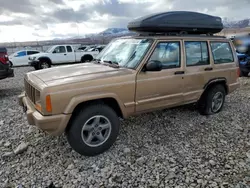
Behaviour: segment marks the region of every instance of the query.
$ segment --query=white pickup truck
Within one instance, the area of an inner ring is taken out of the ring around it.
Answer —
[[[34,67],[36,70],[48,68],[55,64],[65,64],[74,63],[87,62],[92,60],[100,53],[100,49],[99,49],[95,47],[91,48],[88,48],[84,50],[75,50],[72,45],[54,45],[49,48],[46,52],[43,52],[38,54],[30,55],[28,59],[29,59],[29,65]]]

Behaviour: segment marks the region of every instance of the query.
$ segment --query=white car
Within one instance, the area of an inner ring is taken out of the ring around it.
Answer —
[[[9,54],[10,67],[15,66],[25,66],[29,65],[28,62],[29,60],[28,59],[29,55],[37,54],[41,52],[37,50],[20,50],[22,51],[18,51],[10,55]]]
[[[36,70],[43,69],[51,67],[51,65],[60,64],[76,63],[92,61],[95,57],[99,54],[100,50],[96,48],[92,48],[83,50],[74,50],[73,46],[71,45],[54,45],[49,48],[46,52],[32,55],[29,58],[29,65],[34,67]]]

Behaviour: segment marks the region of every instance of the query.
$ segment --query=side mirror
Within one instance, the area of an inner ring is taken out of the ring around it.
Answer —
[[[162,69],[162,63],[160,61],[154,60],[152,60],[148,62],[145,66],[144,72],[145,71],[161,71]]]
[[[56,53],[56,51],[51,52],[54,53]]]

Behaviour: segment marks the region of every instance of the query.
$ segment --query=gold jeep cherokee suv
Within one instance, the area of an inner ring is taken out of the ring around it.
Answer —
[[[65,132],[69,143],[74,150],[83,155],[91,156],[99,154],[110,148],[118,136],[120,124],[120,118],[124,119],[138,114],[191,103],[197,103],[197,108],[201,114],[209,115],[217,113],[222,109],[226,95],[239,88],[238,75],[238,60],[232,42],[227,38],[215,36],[187,35],[167,36],[146,34],[119,38],[109,43],[93,62],[51,68],[27,73],[24,80],[25,90],[19,97],[19,104],[24,107],[29,124],[36,126],[52,135],[59,135]]]

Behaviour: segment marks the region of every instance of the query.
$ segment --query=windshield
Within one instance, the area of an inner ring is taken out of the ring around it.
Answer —
[[[53,46],[49,47],[45,52],[47,53],[51,53],[53,49]]]
[[[151,39],[135,39],[131,38],[133,39],[117,39],[108,44],[108,45],[101,53],[100,52],[96,58],[102,62],[107,62],[107,61],[118,64],[121,67],[125,67],[135,69],[144,55],[147,51],[151,45],[153,40]]]

